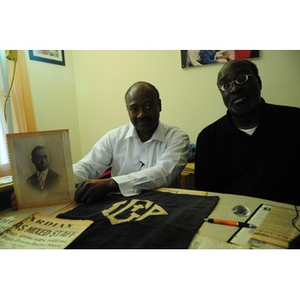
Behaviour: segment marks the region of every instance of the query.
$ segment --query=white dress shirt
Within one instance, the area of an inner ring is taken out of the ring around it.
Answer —
[[[112,178],[118,183],[120,191],[124,196],[130,196],[137,195],[144,190],[149,190],[165,186],[176,187],[180,187],[180,175],[188,160],[189,150],[189,135],[177,127],[164,124],[160,122],[151,139],[142,143],[133,125],[130,123],[112,130],[104,135],[93,147],[90,152],[77,163],[73,165],[74,177],[76,183],[89,179],[96,178],[110,167],[112,167]]]

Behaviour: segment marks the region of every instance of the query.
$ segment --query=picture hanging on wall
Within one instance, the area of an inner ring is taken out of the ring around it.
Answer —
[[[245,59],[250,59],[259,58],[259,50],[181,50],[181,64],[182,68],[197,67],[218,63],[225,63],[232,60]]]
[[[29,50],[29,56],[31,60],[34,60],[49,63],[60,65],[65,65],[65,61],[64,50]]]

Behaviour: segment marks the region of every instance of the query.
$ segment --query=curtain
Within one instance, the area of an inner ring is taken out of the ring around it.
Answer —
[[[35,121],[34,116],[31,96],[29,82],[27,67],[25,57],[25,51],[17,51],[18,55],[13,86],[10,94],[10,98],[12,111],[12,120],[14,132],[15,133],[36,131]],[[3,108],[4,110],[4,100],[5,96],[3,90],[3,86],[1,83],[0,90],[1,112],[1,126],[0,131],[1,147],[1,151],[7,152],[5,135],[7,132],[7,127],[5,124]],[[7,161],[5,161],[5,153],[0,160],[0,176],[5,176],[10,174],[10,170],[9,165]],[[14,62],[6,59],[9,85],[10,85],[13,76]],[[3,73],[0,73],[1,78]],[[2,79],[0,81],[2,84]]]

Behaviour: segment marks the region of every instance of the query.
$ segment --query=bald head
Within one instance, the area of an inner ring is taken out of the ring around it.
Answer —
[[[158,91],[155,86],[147,82],[143,81],[139,81],[135,83],[127,90],[127,91],[125,95],[125,100],[127,100],[130,94],[135,91],[141,88],[143,88],[144,91],[147,90],[149,91],[149,96],[150,94],[152,98],[158,100],[156,101],[160,101],[160,96]]]
[[[218,74],[218,86],[222,77],[236,71],[237,73],[240,69],[242,70],[243,69],[248,71],[248,73],[253,74],[257,80],[261,90],[262,86],[262,83],[257,66],[252,62],[249,60],[232,60],[234,61],[230,61],[223,65]]]
[[[147,82],[139,81],[132,85],[128,90],[125,95],[125,100],[128,113],[129,117],[139,136],[142,142],[149,140],[154,132],[158,126],[161,108],[161,102],[158,90],[151,84]]]

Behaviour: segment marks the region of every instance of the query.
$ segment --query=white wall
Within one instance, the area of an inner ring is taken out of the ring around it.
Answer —
[[[65,56],[66,66],[62,66],[43,62],[34,61],[29,59],[28,51],[25,51],[30,87],[34,110],[36,125],[38,131],[62,129],[69,129],[73,160],[78,160],[81,156],[81,142],[79,134],[79,129],[74,75],[73,60],[72,51],[65,51]]]
[[[148,81],[156,86],[160,92],[162,104],[161,120],[166,123],[177,125],[189,133],[191,142],[195,142],[199,132],[207,125],[223,115],[226,110],[216,86],[216,78],[221,65],[214,64],[197,68],[181,69],[180,51],[171,50],[111,51],[88,51],[66,51],[66,67],[37,62],[27,60],[38,131],[60,128],[69,128],[71,133],[71,142],[73,161],[77,160],[88,151],[95,142],[107,131],[128,122],[127,112],[125,106],[124,94],[130,85],[137,81],[142,80]],[[299,69],[300,51],[288,51],[262,50],[260,54],[260,58],[254,61],[259,69],[263,84],[262,95],[267,102],[300,107],[299,90],[300,74]]]

